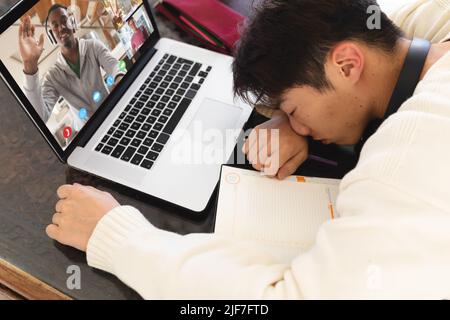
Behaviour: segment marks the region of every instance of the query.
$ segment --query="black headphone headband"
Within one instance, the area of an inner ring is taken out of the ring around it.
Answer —
[[[393,93],[383,120],[385,120],[391,115],[398,111],[398,110],[403,103],[412,96],[419,81],[427,57],[431,47],[431,43],[425,39],[414,38],[411,44],[396,86]]]

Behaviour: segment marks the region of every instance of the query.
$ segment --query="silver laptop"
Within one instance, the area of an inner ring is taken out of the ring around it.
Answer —
[[[145,1],[122,1],[120,9],[115,1],[88,1],[84,8],[45,5],[43,1],[27,1],[19,2],[0,19],[0,42],[4,46],[0,50],[2,78],[58,157],[72,167],[112,181],[193,211],[200,212],[205,209],[219,179],[221,165],[227,161],[232,154],[240,133],[251,113],[251,107],[240,100],[233,99],[231,57],[179,42],[160,37],[149,3]],[[35,39],[33,48],[43,52],[33,60],[19,46],[30,48],[30,40]],[[33,73],[30,61],[37,61],[37,72]],[[78,50],[78,61],[72,54]]]

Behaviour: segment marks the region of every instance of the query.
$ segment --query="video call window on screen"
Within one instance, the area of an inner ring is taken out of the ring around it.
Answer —
[[[139,57],[139,50],[154,31],[153,27],[141,0],[41,0],[12,26],[1,35],[0,42],[14,44],[0,50],[0,56],[2,61],[62,148],[66,148]]]

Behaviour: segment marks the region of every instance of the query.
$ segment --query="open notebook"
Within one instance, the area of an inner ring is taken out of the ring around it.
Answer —
[[[338,217],[335,206],[340,180],[293,176],[281,181],[263,176],[259,172],[223,166],[222,170],[215,229],[215,233],[242,240],[256,241],[261,244],[282,262],[290,262],[293,257],[313,246],[319,227],[325,222]]]

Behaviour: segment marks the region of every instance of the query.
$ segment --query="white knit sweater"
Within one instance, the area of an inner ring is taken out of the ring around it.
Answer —
[[[450,147],[450,52],[432,67],[418,86],[413,97],[406,102],[397,113],[390,117],[364,146],[358,166],[346,176],[341,184],[337,207],[342,218],[325,223],[320,230],[313,248],[295,258],[290,265],[278,264],[259,243],[240,242],[210,234],[194,234],[182,236],[154,228],[135,208],[124,206],[112,210],[98,224],[88,244],[87,257],[89,265],[114,274],[145,298],[195,298],[214,299],[267,298],[272,299],[305,298],[309,299],[322,298],[413,298],[450,299]],[[411,36],[425,37],[435,42],[450,39],[450,0],[425,1],[421,0],[393,15],[394,20]]]

